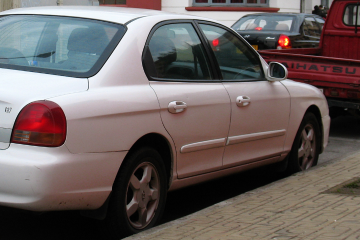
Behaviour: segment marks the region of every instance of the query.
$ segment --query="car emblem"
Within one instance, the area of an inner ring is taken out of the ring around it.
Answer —
[[[11,107],[5,107],[5,113],[10,113],[12,109]]]
[[[244,38],[249,38],[251,36],[249,35],[245,35]]]

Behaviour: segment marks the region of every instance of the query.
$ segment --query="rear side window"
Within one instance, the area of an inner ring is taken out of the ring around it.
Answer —
[[[359,27],[360,23],[360,12],[359,5],[354,4],[350,4],[346,6],[343,16],[343,21],[345,25],[353,26],[358,25]],[[356,22],[356,18],[357,20],[357,25]]]
[[[237,31],[290,31],[293,23],[294,22],[294,18],[293,16],[289,16],[283,15],[284,16],[274,15],[254,15],[252,16],[246,16],[242,18],[232,26],[233,29]]]
[[[23,16],[7,16],[0,18],[0,67],[20,70],[46,73],[76,77],[88,77],[93,75],[99,70],[111,53],[125,32],[125,28],[121,25],[92,20],[88,20],[75,18],[47,16]]]
[[[321,34],[321,30],[313,17],[306,17],[304,21],[303,30],[304,30],[304,34],[308,36],[319,37],[320,37]]]
[[[161,26],[154,32],[150,39],[148,46],[151,56],[151,60],[145,63],[145,69],[149,69],[148,74],[154,78],[168,80],[184,80],[188,81],[199,80],[208,80],[212,79],[210,69],[207,60],[205,56],[203,47],[198,36],[191,23],[176,23]]]

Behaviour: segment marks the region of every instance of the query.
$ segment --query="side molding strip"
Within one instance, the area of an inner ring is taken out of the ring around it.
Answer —
[[[263,139],[276,137],[285,135],[286,131],[287,130],[283,129],[281,130],[276,130],[272,131],[255,133],[251,134],[242,135],[229,137],[226,144],[227,145],[239,144],[240,143],[258,140]]]
[[[221,147],[224,147],[225,145],[226,139],[224,138],[220,138],[222,139],[217,139],[211,140],[195,143],[190,144],[182,146],[180,151],[181,153],[185,153],[203,150]]]

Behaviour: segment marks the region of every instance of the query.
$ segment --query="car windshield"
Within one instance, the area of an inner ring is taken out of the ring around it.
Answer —
[[[4,68],[76,77],[88,77],[93,75],[98,72],[113,50],[118,43],[125,32],[125,27],[121,25],[94,20],[65,17],[24,15],[18,15],[16,16],[5,16],[0,18],[0,68]]]
[[[290,31],[293,23],[294,21],[294,16],[278,15],[253,15],[251,16],[246,16],[242,18],[232,26],[233,29],[237,31]]]

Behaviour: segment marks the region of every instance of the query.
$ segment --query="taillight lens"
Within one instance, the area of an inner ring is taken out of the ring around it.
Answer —
[[[277,49],[286,49],[291,48],[291,44],[290,39],[288,36],[281,34],[278,41],[278,45]]]
[[[219,44],[219,39],[215,39],[212,41],[212,45],[215,47],[217,47]]]
[[[41,146],[57,147],[64,143],[66,136],[66,120],[65,115],[63,111],[56,103],[49,101],[38,101],[29,104],[23,108],[16,120],[13,130],[11,143],[16,143]]]

